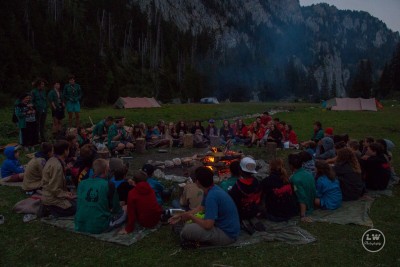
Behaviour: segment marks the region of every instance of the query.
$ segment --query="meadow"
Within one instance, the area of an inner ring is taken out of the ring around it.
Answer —
[[[361,245],[361,237],[368,228],[355,225],[341,225],[322,223],[300,224],[317,238],[317,242],[301,246],[289,245],[279,242],[266,242],[255,245],[237,248],[206,250],[180,250],[178,241],[168,226],[164,227],[137,243],[129,247],[124,247],[104,242],[85,236],[64,231],[36,221],[23,224],[21,215],[12,213],[11,209],[16,202],[24,198],[24,194],[19,189],[1,186],[0,191],[0,212],[6,219],[4,224],[0,226],[0,266],[221,266],[389,266],[400,266],[400,257],[397,246],[400,242],[400,188],[396,186],[393,197],[381,197],[375,201],[370,211],[374,226],[385,234],[387,245],[378,253],[367,252]],[[204,121],[214,117],[220,123],[221,119],[260,113],[265,110],[282,108],[290,111],[273,115],[292,125],[300,140],[310,139],[313,121],[320,120],[324,127],[333,127],[336,133],[348,133],[352,139],[360,139],[368,136],[391,139],[397,146],[393,153],[393,166],[400,173],[400,104],[396,102],[384,102],[385,109],[378,112],[335,112],[322,110],[317,104],[267,103],[229,103],[217,105],[184,104],[180,105],[165,105],[160,109],[137,110],[117,110],[110,107],[83,110],[81,114],[83,123],[89,123],[89,116],[95,122],[106,116],[124,115],[128,124],[142,122],[153,124],[162,119],[167,122],[180,120],[191,121],[197,119]],[[15,128],[11,122],[11,108],[5,108],[0,111],[1,128],[0,133],[1,145],[16,141]],[[246,153],[261,159],[266,157],[265,149],[259,148],[251,148],[239,147]],[[134,154],[134,167],[140,166],[142,156]],[[281,151],[277,155],[286,158],[288,151]],[[148,151],[145,156],[158,155],[153,151]],[[248,123],[254,119],[245,119]],[[28,162],[25,157],[22,162]]]

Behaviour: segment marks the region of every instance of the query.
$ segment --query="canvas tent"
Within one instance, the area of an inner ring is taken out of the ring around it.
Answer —
[[[337,111],[359,111],[363,110],[368,111],[377,111],[377,107],[375,98],[366,99],[360,98],[332,98],[326,102],[326,108],[329,109]]]
[[[134,97],[136,98],[126,97],[119,97],[115,103],[114,102],[114,107],[122,109],[123,108],[146,108],[161,107],[159,103],[153,98],[142,98]]]
[[[219,104],[219,102],[216,97],[205,97],[207,98],[202,98],[200,99],[200,103],[207,104]]]

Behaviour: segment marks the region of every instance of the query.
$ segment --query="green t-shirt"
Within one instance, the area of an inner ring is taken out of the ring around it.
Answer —
[[[97,136],[102,137],[103,134],[105,134],[106,127],[105,125],[105,121],[104,119],[102,120],[96,124],[94,128],[93,129],[93,136]]]
[[[32,90],[32,102],[36,109],[36,112],[41,113],[46,113],[47,111],[47,103],[46,92],[43,88],[43,90],[39,90],[36,88]]]
[[[127,133],[124,127],[118,128],[119,127],[115,124],[114,124],[110,126],[108,133],[108,145],[110,149],[114,148],[114,146],[112,142],[114,137],[117,136],[119,131],[121,132],[121,138],[118,140],[115,141],[126,141],[127,137]]]
[[[229,178],[228,179],[223,181],[220,183],[220,187],[225,191],[227,192],[231,189],[238,179],[238,178],[233,176]]]
[[[97,234],[101,233],[108,229],[111,216],[112,216],[111,209],[115,214],[121,211],[118,195],[114,187],[112,187],[114,191],[112,197],[111,204],[109,200],[110,194],[109,190],[110,190],[109,184],[105,179],[97,177],[98,178],[91,178],[81,181],[78,187],[77,198],[77,211],[75,217],[75,231]]]
[[[308,172],[302,168],[300,168],[294,173],[290,179],[291,183],[292,183],[299,203],[302,203],[306,205],[306,214],[312,213],[314,206],[314,201],[316,197],[316,188],[314,179],[312,175]]]
[[[55,89],[52,89],[48,94],[48,100],[50,104],[50,106],[53,101],[57,109],[62,107],[63,97],[61,90],[58,95]],[[53,108],[52,105],[51,108]]]
[[[79,84],[69,84],[69,83],[65,85],[63,91],[63,95],[66,101],[69,102],[79,102],[82,96],[82,93],[81,88]]]

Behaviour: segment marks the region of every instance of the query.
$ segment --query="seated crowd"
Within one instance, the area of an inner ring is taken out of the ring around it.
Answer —
[[[98,144],[106,144],[112,152],[135,148],[139,139],[145,140],[146,147],[182,146],[184,136],[189,133],[199,137],[195,146],[204,147],[218,139],[220,144],[237,143],[262,146],[272,142],[281,147],[303,149],[289,155],[287,161],[292,176],[285,167],[285,161],[279,158],[271,160],[269,176],[260,181],[253,175],[257,173],[257,162],[248,156],[230,163],[231,177],[215,186],[213,178],[214,174],[209,168],[199,165],[193,166],[188,173],[189,181],[181,186],[179,197],[170,204],[184,211],[169,218],[168,222],[175,226],[181,225],[180,236],[184,247],[195,247],[202,245],[225,245],[235,242],[242,228],[250,234],[256,231],[266,231],[259,219],[264,218],[274,221],[286,221],[297,215],[304,222],[312,221],[310,216],[315,208],[333,210],[341,206],[342,201],[358,200],[369,190],[385,190],[393,174],[391,166],[393,143],[387,140],[369,137],[362,141],[350,140],[348,136],[333,135],[333,128],[323,129],[320,122],[315,122],[312,136],[309,140],[299,143],[291,125],[272,118],[266,112],[247,127],[240,118],[232,125],[225,119],[220,130],[216,128],[214,120],[209,120],[209,124],[205,129],[198,120],[191,127],[182,121],[177,124],[160,122],[154,126],[147,126],[143,123],[130,127],[125,127],[125,119],[121,117],[114,118],[108,117],[97,124],[89,134],[83,127],[67,133],[53,144],[44,142],[25,168],[19,163],[19,149],[12,147],[5,148],[6,159],[1,168],[2,180],[12,182],[23,181],[23,190],[30,194],[40,189],[42,193],[43,215],[49,214],[58,217],[75,215],[75,230],[95,234],[106,232],[125,224],[120,234],[130,233],[137,227],[153,228],[166,216],[163,207],[168,209],[164,199],[165,187],[153,176],[155,169],[153,165],[146,164],[129,178],[128,167],[120,158],[112,158],[108,161],[97,156]],[[70,188],[76,188],[75,194]]]

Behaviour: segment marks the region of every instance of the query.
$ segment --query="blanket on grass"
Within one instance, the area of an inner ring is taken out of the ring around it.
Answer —
[[[24,183],[20,182],[5,182],[0,179],[0,185],[5,186],[15,187],[19,187],[22,188],[22,184]]]
[[[118,244],[120,245],[129,246],[139,241],[148,235],[158,230],[160,225],[153,229],[148,229],[138,226],[136,227],[135,231],[129,234],[122,235],[117,232],[122,228],[118,228],[106,233],[98,234],[93,234],[78,232],[74,230],[74,217],[65,217],[63,218],[42,218],[41,221],[46,224],[61,228],[65,230],[84,235],[96,238],[96,239],[109,242]]]
[[[233,243],[227,246],[205,246],[200,249],[209,249],[229,247],[241,247],[256,244],[265,241],[278,241],[293,245],[301,245],[311,243],[316,241],[317,239],[307,231],[297,226],[297,221],[278,222],[274,222],[266,220],[261,221],[267,230],[264,232],[255,232],[252,236],[242,230],[236,242]]]

